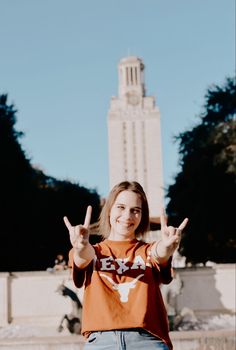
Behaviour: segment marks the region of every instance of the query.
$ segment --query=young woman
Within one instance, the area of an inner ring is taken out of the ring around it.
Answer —
[[[84,286],[83,312],[82,323],[82,334],[87,338],[84,348],[86,350],[123,350],[154,349],[171,350],[172,346],[169,336],[168,321],[159,286],[162,283],[168,283],[172,280],[171,267],[172,255],[180,243],[181,233],[187,223],[188,219],[184,220],[178,228],[168,226],[163,212],[161,218],[161,240],[151,243],[145,243],[142,239],[149,228],[149,210],[146,196],[140,184],[136,182],[129,182],[125,181],[115,186],[110,193],[100,215],[100,232],[104,238],[103,242],[93,245],[89,244],[89,227],[92,207],[88,207],[85,220],[83,225],[73,226],[65,216],[64,221],[69,231],[71,243],[73,247],[70,255],[73,255],[73,278],[75,285],[79,288]]]

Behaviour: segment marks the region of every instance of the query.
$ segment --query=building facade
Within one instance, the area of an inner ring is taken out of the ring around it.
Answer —
[[[142,60],[134,55],[121,59],[118,65],[119,86],[118,87],[118,97],[111,97],[110,108],[108,114],[108,131],[109,153],[109,172],[110,188],[121,181],[125,180],[132,181],[137,181],[143,186],[148,198],[150,210],[150,217],[155,218],[159,218],[164,200],[162,158],[160,115],[159,109],[155,103],[155,98],[152,96],[146,96],[144,77],[144,64]]]

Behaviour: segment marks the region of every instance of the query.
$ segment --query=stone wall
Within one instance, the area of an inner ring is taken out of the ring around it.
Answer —
[[[10,323],[21,324],[25,324],[26,323],[55,325],[59,323],[63,315],[71,312],[72,308],[71,300],[67,297],[64,297],[56,291],[59,285],[63,283],[69,288],[76,292],[81,301],[83,291],[75,288],[70,275],[70,270],[65,271],[51,272],[44,271],[30,272],[0,273],[0,327]]]
[[[236,283],[236,264],[218,264],[211,267],[185,268],[176,269],[176,273],[178,273],[183,284],[181,293],[176,297],[176,309],[179,314],[184,307],[192,309],[196,315],[210,315],[222,313],[227,313],[234,314],[236,309],[235,305],[236,303],[236,293],[235,289]]]
[[[4,326],[10,323],[19,324],[27,323],[55,325],[59,323],[63,315],[70,312],[72,307],[70,299],[62,296],[56,292],[57,287],[62,283],[77,293],[82,302],[83,290],[74,288],[69,269],[65,271],[55,272],[42,271],[30,272],[0,273],[0,327]],[[179,276],[182,283],[181,293],[174,297],[174,306],[178,314],[184,308],[190,308],[196,315],[235,314],[235,264],[226,264],[224,265],[216,265],[212,267],[180,268],[175,270]]]

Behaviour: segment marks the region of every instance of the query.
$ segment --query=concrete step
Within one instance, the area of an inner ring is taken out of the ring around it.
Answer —
[[[201,331],[169,332],[174,346],[174,350],[235,350],[235,330],[218,330],[214,331]],[[55,337],[56,336],[51,337],[47,336],[43,337],[36,337],[0,339],[0,350],[83,350],[84,338],[78,335],[61,336]]]

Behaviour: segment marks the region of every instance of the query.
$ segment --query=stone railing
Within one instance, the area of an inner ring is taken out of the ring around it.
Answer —
[[[4,326],[10,323],[18,324],[27,323],[57,325],[60,321],[62,316],[71,311],[71,301],[68,297],[66,298],[56,292],[57,287],[63,282],[71,289],[76,292],[82,302],[83,290],[74,288],[70,270],[50,273],[46,271],[30,272],[0,273],[0,327]],[[227,264],[225,265],[216,265],[212,267],[184,268],[179,268],[175,270],[180,279],[182,285],[180,293],[172,297],[172,306],[178,315],[184,307],[190,309],[197,315],[235,314],[235,264]],[[173,281],[169,286],[171,287]]]

